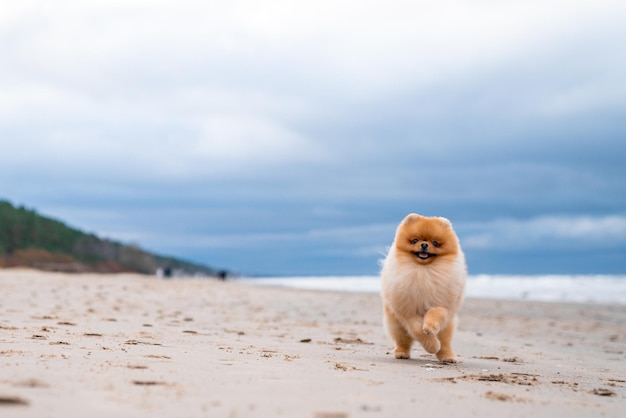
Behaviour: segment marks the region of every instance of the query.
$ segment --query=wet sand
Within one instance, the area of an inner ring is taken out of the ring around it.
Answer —
[[[519,302],[466,299],[453,345],[460,360],[456,365],[443,365],[416,345],[411,360],[395,360],[391,352],[394,347],[382,328],[381,307],[379,295],[294,290],[258,287],[232,281],[163,279],[132,275],[63,274],[0,269],[0,415],[4,417],[272,417],[277,416],[318,418],[432,416],[493,417],[563,416],[568,417],[623,417],[626,406],[626,306]]]

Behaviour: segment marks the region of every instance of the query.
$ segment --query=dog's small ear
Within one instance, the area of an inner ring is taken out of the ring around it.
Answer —
[[[438,217],[438,220],[447,227],[451,229],[452,228],[452,224],[447,218],[443,217]]]
[[[407,225],[413,223],[423,217],[415,213],[411,213],[404,218],[402,222],[403,225]]]

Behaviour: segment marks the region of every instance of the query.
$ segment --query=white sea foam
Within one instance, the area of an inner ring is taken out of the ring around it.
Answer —
[[[529,276],[501,275],[477,275],[469,277],[466,288],[466,298],[486,298],[510,300],[521,300],[557,302],[626,304],[626,276],[618,275],[551,275]],[[380,291],[380,278],[376,276],[321,276],[317,277],[276,277],[245,279],[241,280],[254,284],[302,289],[376,293]]]

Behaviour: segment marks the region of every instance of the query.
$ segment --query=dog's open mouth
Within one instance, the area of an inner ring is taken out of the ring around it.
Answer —
[[[420,259],[425,260],[436,256],[436,254],[434,254],[426,252],[414,252],[415,255]]]

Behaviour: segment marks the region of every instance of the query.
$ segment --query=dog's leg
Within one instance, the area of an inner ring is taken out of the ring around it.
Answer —
[[[441,329],[448,320],[448,310],[442,307],[430,308],[424,317],[423,322],[419,323],[419,328],[415,329],[415,336],[427,352],[434,354],[439,352],[441,348],[441,343],[438,337],[438,335]]]
[[[387,330],[394,341],[396,345],[394,350],[394,354],[397,359],[409,359],[411,347],[413,343],[413,338],[409,335],[404,327],[395,317],[385,305],[384,310],[384,317]]]
[[[443,363],[456,363],[457,361],[456,356],[452,350],[451,343],[452,337],[456,327],[456,318],[452,318],[446,327],[439,333],[438,337],[441,343],[441,348],[436,354],[439,361]]]
[[[441,346],[439,341],[436,335],[426,334],[423,330],[424,322],[421,317],[415,316],[407,321],[407,328],[413,338],[420,342],[420,343],[426,351],[433,354],[438,352]]]
[[[446,308],[440,307],[435,307],[428,310],[425,314],[422,329],[423,333],[429,335],[435,336],[439,334],[442,329],[446,327],[449,320],[449,312]]]
[[[424,332],[417,332],[415,335],[416,338],[427,352],[433,354],[437,353],[441,349],[441,344],[437,336],[423,333]]]

